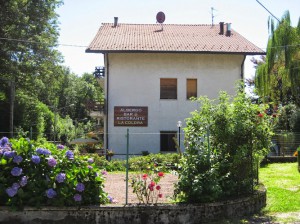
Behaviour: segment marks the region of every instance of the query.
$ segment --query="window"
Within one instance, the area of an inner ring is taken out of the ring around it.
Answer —
[[[169,78],[164,78],[160,79],[160,99],[177,99],[177,79]]]
[[[187,79],[187,99],[190,99],[192,97],[196,97],[197,99],[197,79]]]
[[[167,151],[172,152],[177,151],[176,148],[175,143],[173,138],[176,137],[176,131],[161,131],[160,134],[160,151]]]

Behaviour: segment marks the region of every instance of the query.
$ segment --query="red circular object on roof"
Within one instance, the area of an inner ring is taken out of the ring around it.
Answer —
[[[165,14],[162,12],[158,12],[156,16],[156,19],[158,23],[163,23],[165,20]]]

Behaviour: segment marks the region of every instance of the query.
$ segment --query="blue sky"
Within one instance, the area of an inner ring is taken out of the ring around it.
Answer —
[[[162,10],[166,16],[165,24],[212,24],[211,8],[214,7],[214,23],[217,24],[222,21],[232,23],[232,28],[257,46],[265,50],[268,38],[268,19],[270,15],[256,0],[122,0],[64,0],[64,4],[56,11],[59,15],[60,29],[60,34],[59,43],[79,46],[59,46],[59,51],[61,51],[65,60],[65,64],[70,70],[78,75],[82,75],[85,72],[93,72],[96,66],[103,66],[103,59],[102,54],[97,54],[85,53],[86,46],[91,42],[97,31],[102,23],[112,23],[114,17],[119,17],[119,23],[133,23],[137,24],[144,23],[148,24],[156,23],[156,13]],[[280,19],[286,10],[290,11],[293,26],[297,25],[300,14],[300,0],[259,0],[262,4],[278,18]],[[253,76],[255,71],[249,57],[246,59],[245,75],[249,77]]]

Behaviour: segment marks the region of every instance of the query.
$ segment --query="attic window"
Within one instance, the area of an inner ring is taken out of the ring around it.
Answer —
[[[161,78],[160,81],[160,99],[177,99],[177,79],[171,78]]]

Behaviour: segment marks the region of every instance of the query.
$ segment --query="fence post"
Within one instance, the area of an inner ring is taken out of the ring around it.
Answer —
[[[125,203],[127,206],[128,202],[128,176],[129,162],[128,164],[129,156],[129,129],[127,129],[127,133],[126,137],[127,139],[127,143],[126,158],[126,203]]]

